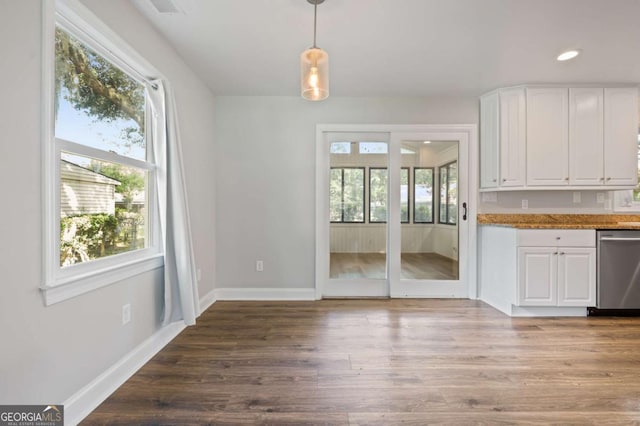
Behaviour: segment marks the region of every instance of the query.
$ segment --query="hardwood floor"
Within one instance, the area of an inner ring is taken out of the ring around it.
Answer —
[[[330,278],[363,278],[384,279],[386,275],[386,254],[382,253],[330,253]],[[454,280],[458,278],[458,262],[435,253],[401,253],[401,279],[421,279]]]
[[[218,302],[199,318],[198,325],[185,330],[84,421],[85,425],[202,424],[231,425],[246,424],[302,425],[307,424],[368,425],[385,424],[542,424],[587,425],[640,424],[640,318],[510,318],[479,301],[459,300],[331,300],[315,302]]]

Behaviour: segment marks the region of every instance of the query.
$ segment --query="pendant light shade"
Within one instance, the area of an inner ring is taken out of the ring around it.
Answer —
[[[301,55],[301,94],[304,99],[315,101],[320,101],[326,99],[329,95],[329,70],[328,65],[329,61],[328,54],[322,49],[316,47],[305,50]]]
[[[306,0],[310,3],[314,5],[314,33],[313,46],[305,51],[301,54],[301,94],[304,99],[315,101],[320,101],[326,99],[329,95],[329,61],[328,54],[323,50],[316,46],[317,6],[325,1],[323,0]]]

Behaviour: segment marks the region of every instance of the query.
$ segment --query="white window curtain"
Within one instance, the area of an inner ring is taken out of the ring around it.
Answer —
[[[199,313],[199,303],[194,255],[193,251],[186,190],[175,99],[169,85],[158,79],[147,84],[152,113],[151,131],[154,139],[153,154],[157,166],[156,177],[159,210],[160,232],[165,257],[164,262],[164,298],[163,325],[182,320],[188,325],[193,325]]]

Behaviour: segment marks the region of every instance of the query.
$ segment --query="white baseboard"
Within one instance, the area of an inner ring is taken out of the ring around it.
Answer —
[[[159,330],[126,355],[115,364],[64,402],[65,420],[65,425],[76,425],[86,417],[143,366],[147,362],[180,333],[186,326],[182,320],[171,324]]]
[[[587,308],[583,307],[531,307],[513,306],[511,312],[511,317],[587,317]]]
[[[315,288],[219,288],[214,290],[215,300],[254,301],[311,301],[316,300]]]
[[[215,290],[212,290],[200,299],[200,311],[201,315],[204,312],[211,306],[216,302],[215,294]]]

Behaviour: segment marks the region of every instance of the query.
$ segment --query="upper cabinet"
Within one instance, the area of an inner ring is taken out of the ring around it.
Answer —
[[[480,158],[481,190],[548,189],[597,189],[606,186],[610,189],[628,189],[637,185],[638,125],[638,89],[634,87],[605,88],[601,87],[559,87],[524,86],[497,90],[481,98],[481,137]]]
[[[569,184],[569,160],[568,103],[568,90],[564,88],[526,88],[526,104],[527,108],[526,119],[526,154],[527,174],[526,185],[531,186],[543,186],[556,185],[565,186]]]

